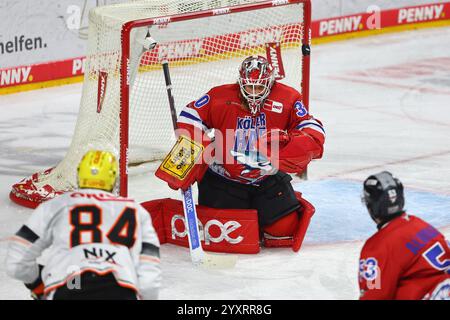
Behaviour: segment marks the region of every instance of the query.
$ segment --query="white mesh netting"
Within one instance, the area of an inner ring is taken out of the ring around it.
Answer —
[[[212,87],[237,81],[238,68],[244,57],[253,54],[266,55],[266,45],[275,43],[280,46],[285,75],[280,81],[301,90],[302,58],[303,8],[301,4],[273,6],[267,8],[152,26],[149,31],[158,44],[154,50],[144,53],[141,42],[147,34],[148,27],[135,29],[131,32],[129,140],[129,164],[161,159],[174,143],[174,139],[161,61],[164,57],[169,61],[176,107],[178,111],[189,102],[200,97]],[[120,110],[120,93],[121,29],[125,22],[146,18],[164,16],[263,1],[253,0],[173,1],[146,0],[96,8],[90,12],[89,21],[88,54],[80,109],[73,140],[65,158],[47,176],[40,175],[38,186],[48,184],[57,191],[73,189],[76,185],[76,170],[79,160],[86,151],[93,148],[112,151],[119,156]]]

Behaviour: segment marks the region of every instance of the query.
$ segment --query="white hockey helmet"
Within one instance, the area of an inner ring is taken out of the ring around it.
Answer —
[[[246,58],[242,63],[239,70],[239,75],[238,82],[240,86],[240,90],[243,97],[248,103],[248,105],[252,114],[256,114],[259,110],[270,93],[275,80],[274,72],[273,68],[266,58],[254,55]]]

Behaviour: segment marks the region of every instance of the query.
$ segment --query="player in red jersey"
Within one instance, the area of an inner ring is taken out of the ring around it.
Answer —
[[[367,240],[361,252],[359,274],[359,282],[361,293],[361,299],[396,299],[400,300],[415,299],[450,299],[450,248],[443,235],[432,226],[419,218],[408,214],[403,210],[404,202],[403,185],[399,180],[393,177],[391,173],[385,171],[369,177],[364,182],[363,201],[366,205],[372,219],[377,223],[378,232]]]
[[[197,150],[204,150],[197,155],[204,160],[191,165],[184,163],[177,168],[186,167],[186,171],[176,172],[165,166],[170,158],[176,163],[180,156],[179,152],[168,156],[155,174],[167,182],[172,189],[184,189],[199,180],[199,204],[213,208],[236,209],[254,209],[258,211],[259,225],[265,234],[265,243],[274,246],[292,246],[295,251],[299,250],[308,222],[301,222],[301,197],[295,193],[290,183],[291,179],[288,173],[298,174],[303,172],[310,161],[322,157],[325,133],[321,122],[310,115],[307,108],[303,103],[301,94],[293,88],[275,81],[273,68],[266,59],[260,56],[249,56],[241,64],[237,83],[218,86],[213,88],[205,95],[187,105],[182,111],[178,120],[178,135],[185,137],[177,144],[195,142]],[[206,134],[214,128],[214,141],[210,140]],[[175,146],[173,150],[181,150]]]

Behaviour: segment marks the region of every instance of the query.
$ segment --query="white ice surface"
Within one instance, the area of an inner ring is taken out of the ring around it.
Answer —
[[[327,139],[324,158],[310,165],[309,182],[294,185],[315,203],[317,209],[306,242],[300,253],[296,254],[287,249],[263,249],[259,255],[240,255],[236,269],[210,272],[192,268],[187,249],[167,245],[162,246],[161,254],[164,279],[161,294],[162,299],[354,299],[358,297],[357,278],[358,257],[364,238],[376,231],[358,200],[358,185],[369,174],[386,169],[396,174],[407,187],[407,196],[411,198],[408,209],[430,218],[437,227],[450,237],[450,84],[450,27],[400,33],[323,45],[314,47],[312,59],[311,108],[313,114],[324,122],[327,132]],[[10,203],[8,195],[12,184],[38,170],[45,169],[55,164],[64,156],[74,129],[82,85],[77,84],[0,97],[0,284],[0,299],[28,299],[29,295],[21,283],[7,277],[3,262],[6,251],[6,238],[15,232],[33,211]],[[150,174],[137,174],[130,179],[130,194],[140,200],[179,196]],[[346,225],[346,233],[338,232]]]

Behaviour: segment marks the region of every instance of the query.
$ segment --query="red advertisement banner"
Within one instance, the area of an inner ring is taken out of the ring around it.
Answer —
[[[377,11],[315,21],[312,22],[312,38],[316,39],[373,30],[380,30],[392,27],[422,23],[450,20],[450,2],[423,5],[375,12]],[[281,26],[280,31],[271,30],[269,34],[264,30],[257,30],[225,36],[221,35],[213,39],[200,39],[168,44],[159,48],[157,52],[147,57],[148,65],[153,64],[163,56],[168,59],[195,58],[199,53],[210,41],[214,41],[219,54],[226,50],[234,51],[239,50],[239,44],[254,46],[266,45],[270,48],[277,50],[272,44],[279,42],[279,37],[286,37],[285,26]],[[0,89],[61,79],[76,77],[84,74],[84,68],[85,56],[71,59],[38,64],[0,69]],[[226,49],[219,45],[222,38],[235,37],[237,46],[230,49]],[[285,74],[281,63],[278,68],[280,79]],[[265,43],[260,43],[263,38]],[[273,57],[280,56],[276,53]],[[288,39],[288,40],[295,41],[295,39]],[[302,26],[298,26],[299,31]],[[98,105],[101,106],[101,100]]]
[[[342,34],[379,29],[403,25],[444,20],[450,20],[450,3],[439,3],[437,4],[430,4],[418,6],[395,9],[377,12],[364,13],[315,21],[312,22],[312,38],[318,38]]]

